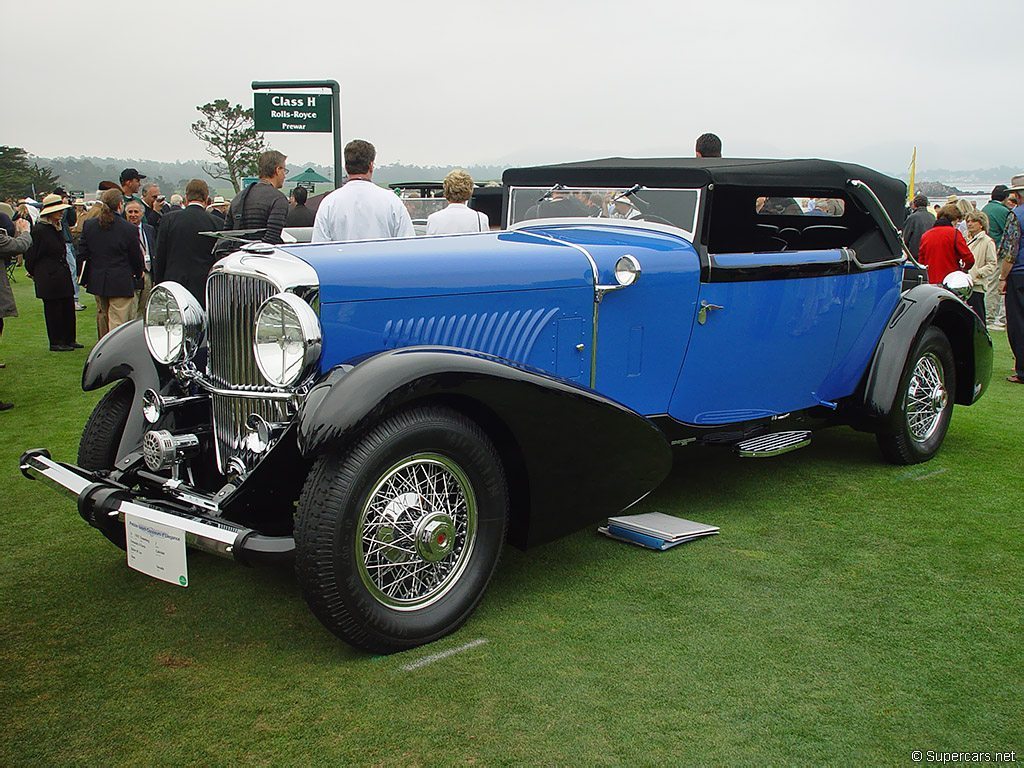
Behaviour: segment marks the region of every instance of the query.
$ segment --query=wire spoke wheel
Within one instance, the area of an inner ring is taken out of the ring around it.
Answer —
[[[509,504],[508,489],[499,453],[480,425],[455,410],[438,405],[425,405],[394,413],[374,425],[343,453],[328,451],[317,458],[306,481],[296,514],[296,573],[309,606],[328,629],[349,643],[375,653],[392,653],[429,642],[453,632],[466,621],[484,593],[498,563],[508,521]]]
[[[917,442],[924,442],[934,434],[940,423],[942,415],[948,403],[948,393],[946,389],[944,371],[942,363],[934,353],[929,352],[922,356],[917,362],[911,376],[905,399],[905,410],[910,437]]]
[[[889,414],[875,434],[885,459],[896,464],[913,464],[931,459],[941,447],[952,417],[954,394],[957,390],[955,361],[949,341],[942,329],[928,326],[922,333],[907,358]]]
[[[356,544],[360,577],[371,594],[382,604],[397,610],[415,610],[428,605],[442,597],[458,579],[471,557],[477,530],[477,504],[473,489],[464,471],[451,459],[435,453],[421,453],[400,461],[386,471],[369,495],[361,511],[356,530]]]

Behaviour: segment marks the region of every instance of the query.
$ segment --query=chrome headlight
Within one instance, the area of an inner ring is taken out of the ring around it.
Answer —
[[[265,301],[258,311],[255,324],[254,355],[260,371],[271,384],[280,387],[288,387],[302,381],[311,373],[321,354],[322,338],[319,321],[315,312],[308,303],[291,293],[278,293]]]
[[[154,359],[163,364],[170,365],[191,359],[202,344],[205,332],[206,319],[205,312],[195,297],[181,284],[174,282],[164,282],[153,288],[145,310],[144,323],[144,333],[147,346]]]

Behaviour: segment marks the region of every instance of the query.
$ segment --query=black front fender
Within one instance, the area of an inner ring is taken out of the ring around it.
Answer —
[[[82,377],[82,388],[86,391],[92,391],[124,379],[130,379],[134,386],[134,402],[118,450],[118,459],[135,449],[141,442],[146,426],[142,413],[142,396],[146,388],[161,392],[173,381],[168,368],[156,364],[146,346],[141,319],[120,326],[102,338],[92,350],[84,366]]]
[[[376,355],[358,364],[333,369],[309,393],[299,417],[298,448],[307,457],[328,449],[341,451],[368,428],[392,412],[422,402],[444,402],[478,420],[491,437],[505,461],[512,499],[511,543],[523,547],[549,541],[626,508],[658,486],[671,468],[671,450],[661,432],[648,420],[624,406],[587,389],[487,355],[448,348],[409,347]]]
[[[925,284],[916,286],[903,294],[880,339],[866,377],[863,404],[868,419],[884,419],[891,413],[905,366],[914,344],[927,327],[934,325],[944,332],[951,344],[956,366],[956,389],[953,402],[968,406],[979,399],[987,387],[991,376],[993,352],[992,343],[984,324],[970,308],[946,289],[935,285]]]

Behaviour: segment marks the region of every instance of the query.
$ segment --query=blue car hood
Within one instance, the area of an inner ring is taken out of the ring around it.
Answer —
[[[303,244],[280,246],[281,250],[308,263],[319,274],[321,303],[356,301],[594,286],[593,270],[586,254],[574,246],[524,232],[495,232],[478,234],[334,243]]]

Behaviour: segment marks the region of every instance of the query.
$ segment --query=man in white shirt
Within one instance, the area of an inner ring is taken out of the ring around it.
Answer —
[[[489,231],[489,222],[486,215],[468,207],[467,202],[472,195],[474,187],[472,177],[464,170],[454,170],[445,177],[443,184],[444,197],[449,203],[447,207],[427,217],[426,235],[452,234]]]
[[[312,242],[348,241],[397,237],[415,237],[415,232],[408,211],[395,194],[372,183],[375,155],[375,148],[371,143],[357,139],[348,143],[344,148],[345,169],[350,179],[344,186],[332,192],[322,200],[317,210],[312,233]]]

